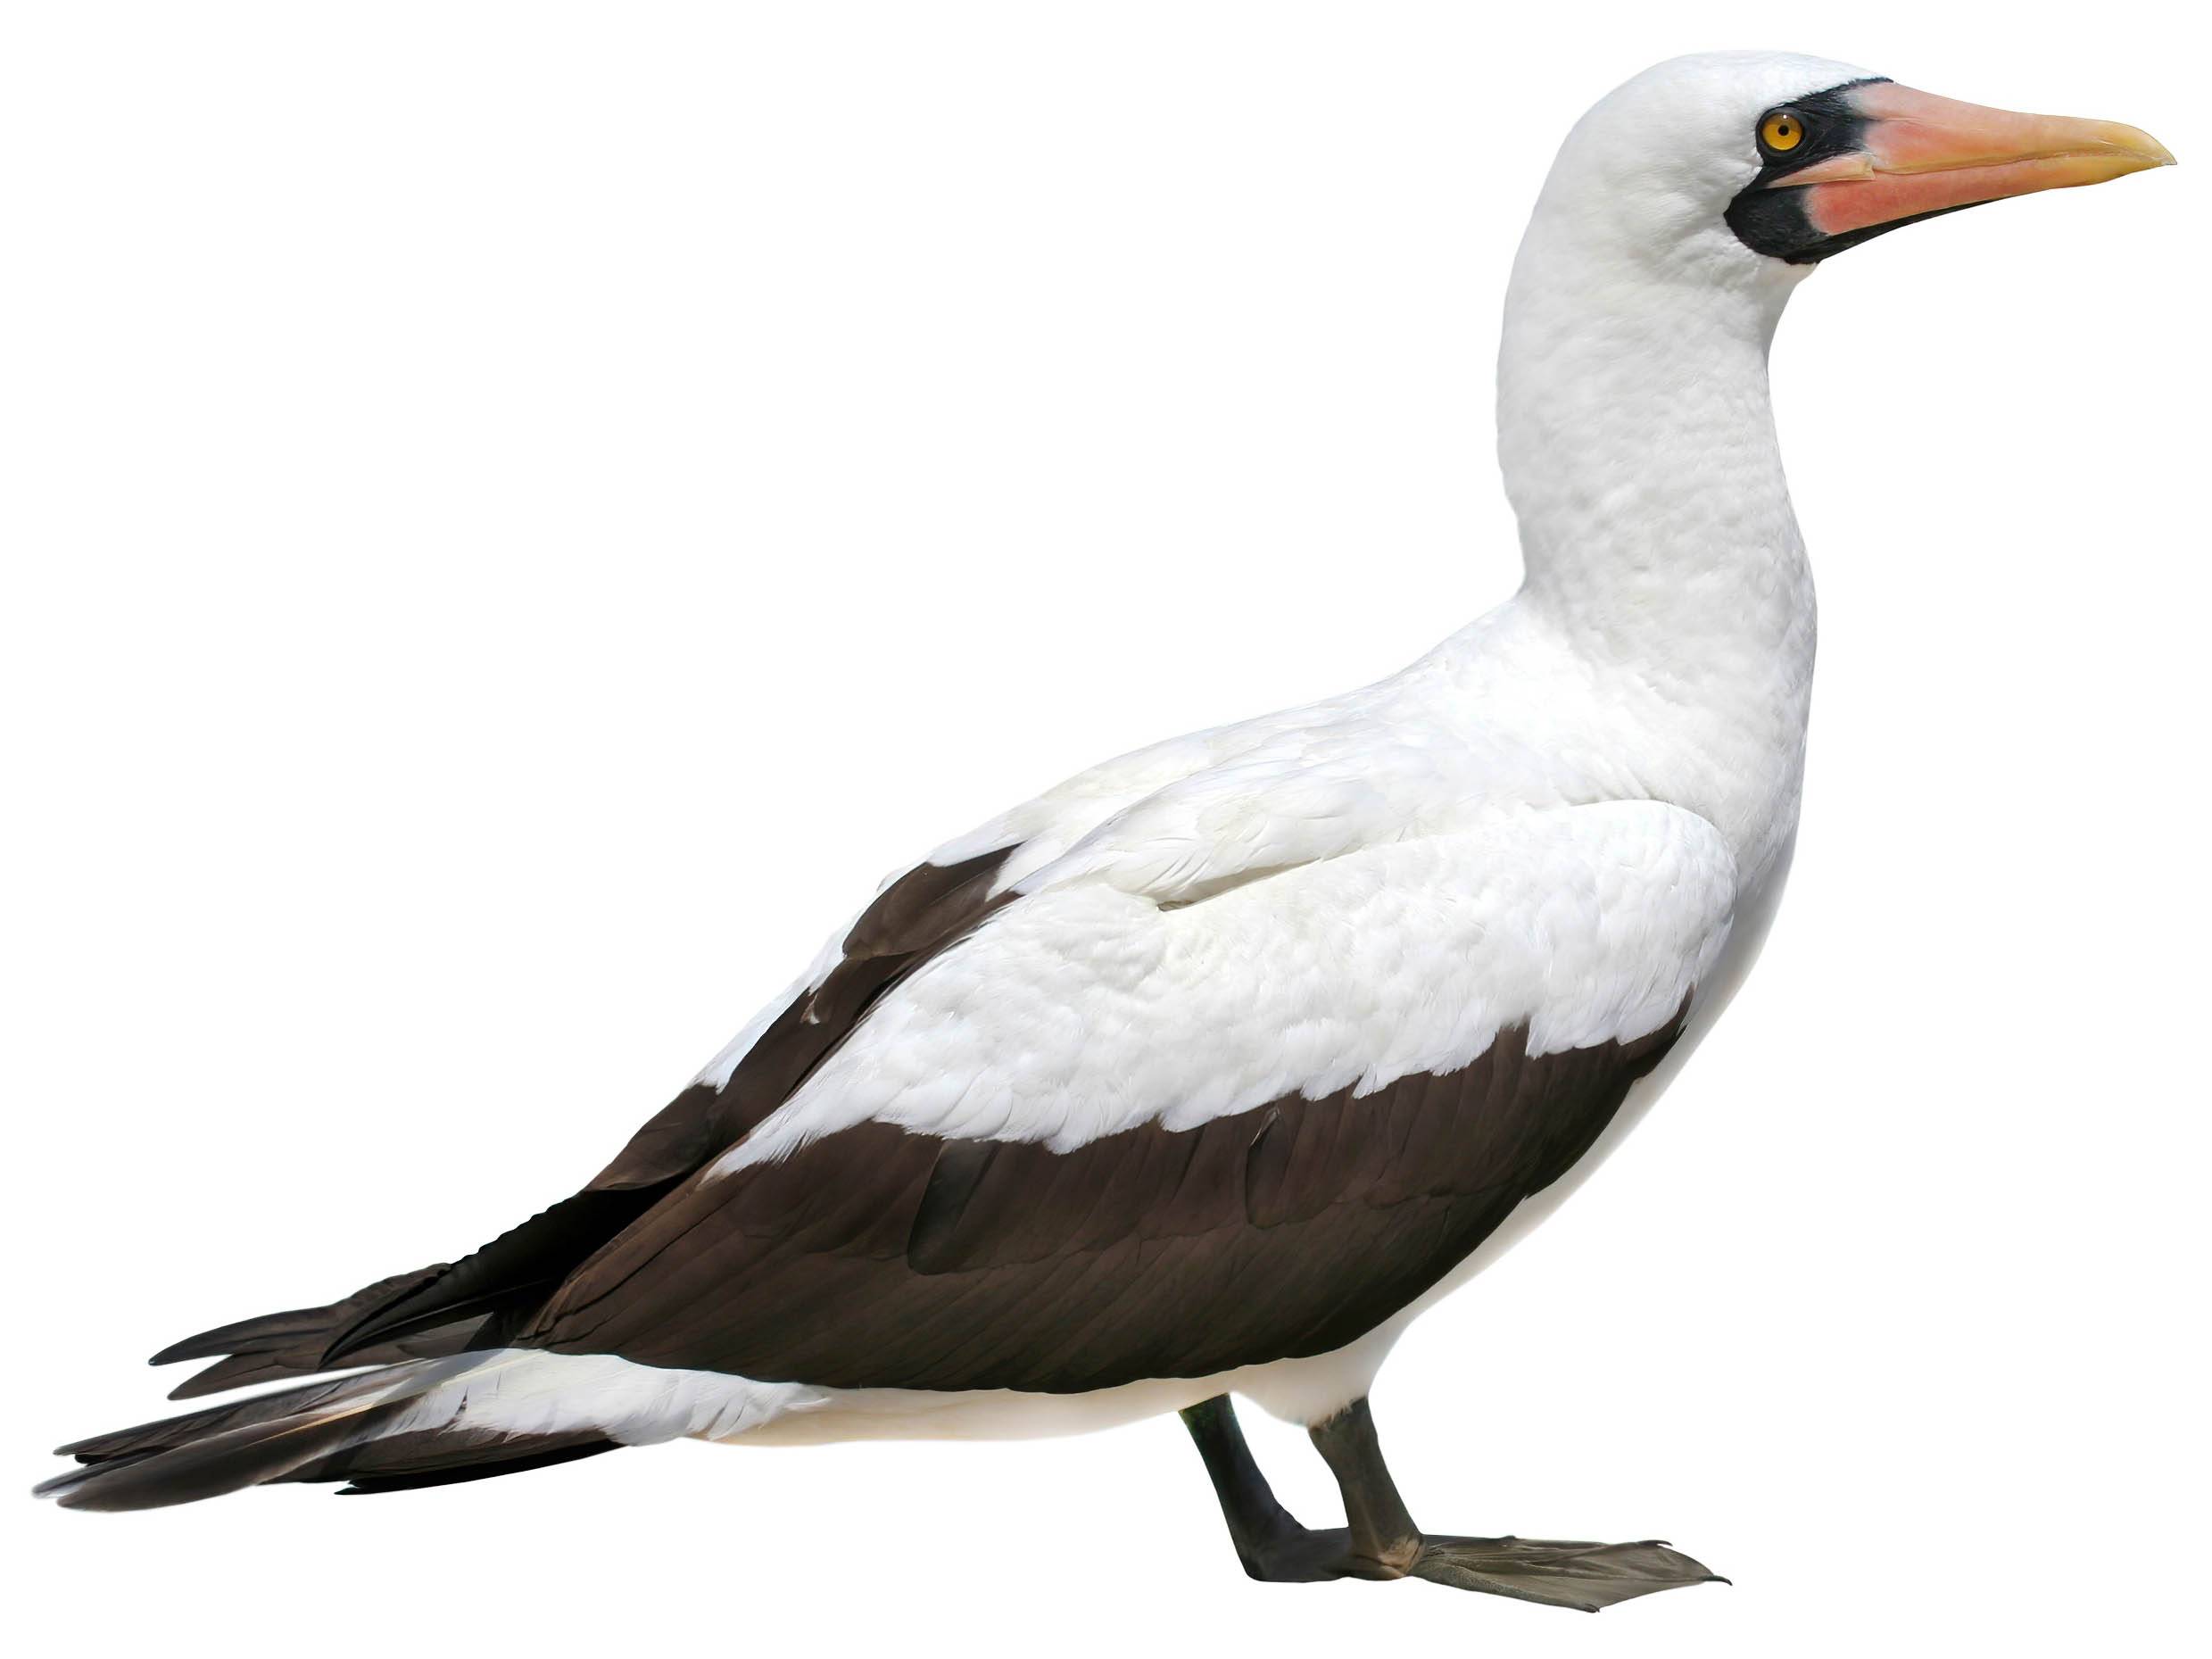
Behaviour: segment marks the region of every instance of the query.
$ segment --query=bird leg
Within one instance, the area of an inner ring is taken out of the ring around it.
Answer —
[[[1409,1514],[1384,1462],[1367,1401],[1358,1400],[1309,1430],[1313,1444],[1338,1481],[1348,1521],[1343,1529],[1305,1529],[1276,1500],[1241,1434],[1229,1398],[1220,1395],[1181,1414],[1213,1481],[1239,1559],[1249,1576],[1261,1580],[1303,1582],[1340,1578],[1394,1579],[1411,1575],[1454,1588],[1591,1611],[1654,1591],[1717,1580],[1703,1565],[1657,1541],[1615,1545],[1553,1540],[1423,1535]]]
[[[1347,1548],[1345,1530],[1317,1533],[1304,1527],[1280,1504],[1250,1452],[1228,1396],[1222,1394],[1185,1409],[1180,1414],[1201,1456],[1215,1489],[1239,1561],[1250,1577],[1265,1581],[1316,1581],[1343,1575],[1339,1564]]]

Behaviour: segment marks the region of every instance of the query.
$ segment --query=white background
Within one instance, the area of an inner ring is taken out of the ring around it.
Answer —
[[[1255,1587],[1236,1570],[1199,1467],[1172,1420],[1079,1441],[760,1452],[685,1445],[366,1505],[295,1488],[129,1518],[9,1507],[10,1618],[55,1652],[500,1652],[1772,1654],[2180,1652],[2201,1614],[2204,1080],[2204,59],[2182,5],[1635,6],[970,5],[49,4],[15,9],[1,62],[8,921],[10,1479],[44,1474],[42,1447],[162,1411],[144,1354],[184,1333],[468,1249],[585,1179],[895,864],[1103,754],[1384,674],[1511,590],[1516,557],[1491,458],[1491,369],[1503,279],[1527,208],[1566,124],[1628,73],[1685,49],[1769,44],[1839,56],[1944,95],[2142,123],[2189,165],[1920,226],[1840,261],[1802,290],[1777,346],[1777,406],[1825,605],[1815,747],[1795,884],[1760,973],[1664,1106],[1554,1224],[1404,1342],[1376,1398],[1413,1511],[1440,1530],[1672,1539],[1737,1580],[1587,1618],[1422,1586]],[[1292,1430],[1253,1431],[1292,1506],[1332,1520],[1326,1477]]]

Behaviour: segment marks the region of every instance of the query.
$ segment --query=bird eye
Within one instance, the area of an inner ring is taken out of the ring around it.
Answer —
[[[1783,153],[1794,150],[1801,145],[1805,136],[1804,121],[1795,111],[1784,109],[1772,112],[1763,117],[1759,129],[1760,144],[1769,152]]]

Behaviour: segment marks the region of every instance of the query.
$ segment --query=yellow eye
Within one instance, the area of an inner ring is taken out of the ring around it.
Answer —
[[[1793,150],[1802,142],[1804,135],[1803,123],[1798,115],[1789,111],[1777,111],[1766,116],[1760,124],[1759,136],[1763,145],[1770,151],[1785,152]]]

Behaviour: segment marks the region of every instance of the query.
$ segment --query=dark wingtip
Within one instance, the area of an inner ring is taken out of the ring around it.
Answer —
[[[306,1374],[302,1368],[269,1356],[250,1353],[228,1356],[184,1379],[170,1389],[166,1397],[172,1401],[187,1400],[261,1381],[298,1377]]]
[[[145,1460],[152,1456],[151,1452],[116,1457],[67,1453],[65,1449],[57,1455],[73,1455],[78,1465],[39,1482],[31,1489],[30,1496],[37,1499],[54,1501],[62,1507],[84,1508],[82,1502],[70,1502],[70,1495],[87,1483],[118,1468]]]
[[[211,1331],[186,1339],[163,1348],[149,1357],[146,1362],[151,1366],[161,1366],[194,1359],[218,1357],[229,1352],[226,1348],[211,1345],[210,1339],[217,1334]]]
[[[622,1442],[605,1439],[586,1439],[569,1445],[556,1444],[546,1449],[503,1457],[489,1457],[482,1463],[461,1464],[406,1472],[355,1472],[348,1484],[337,1489],[336,1496],[374,1496],[470,1482],[556,1466],[624,1448]]]
[[[317,1306],[292,1308],[228,1323],[183,1339],[153,1355],[148,1363],[157,1366],[187,1360],[286,1355],[304,1344],[325,1342],[363,1315],[412,1293],[446,1273],[449,1264],[435,1263],[427,1267],[378,1280],[336,1303]],[[305,1368],[295,1362],[282,1368],[295,1371]]]
[[[230,1323],[199,1332],[168,1346],[151,1356],[147,1363],[155,1367],[187,1360],[225,1357],[257,1340],[266,1340],[279,1322],[291,1323],[311,1316],[315,1310],[299,1310]]]

